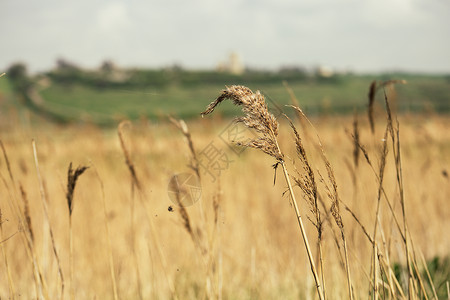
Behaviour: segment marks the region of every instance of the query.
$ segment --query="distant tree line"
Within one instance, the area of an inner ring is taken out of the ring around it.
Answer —
[[[94,88],[100,89],[107,88],[127,88],[166,87],[176,85],[187,87],[208,84],[215,84],[219,85],[230,84],[260,84],[281,83],[282,81],[297,82],[311,80],[322,82],[339,82],[338,76],[324,77],[318,74],[309,72],[302,68],[294,67],[282,68],[277,71],[257,70],[248,69],[242,74],[237,75],[230,73],[211,70],[188,70],[176,65],[171,67],[156,69],[124,69],[116,67],[112,62],[106,61],[96,70],[86,70],[64,60],[58,60],[56,68],[45,73],[53,82],[65,85],[80,84]]]

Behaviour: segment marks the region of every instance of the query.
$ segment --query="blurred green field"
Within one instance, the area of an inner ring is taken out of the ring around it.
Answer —
[[[123,119],[159,119],[172,115],[186,119],[197,117],[207,104],[216,97],[218,93],[225,85],[240,84],[263,92],[272,103],[281,107],[291,103],[290,96],[282,80],[262,82],[248,82],[245,78],[233,77],[220,84],[198,80],[193,84],[172,83],[159,86],[149,84],[148,88],[135,88],[108,87],[96,88],[92,85],[79,83],[64,84],[52,82],[51,80],[36,80],[36,86],[43,108],[67,121],[88,122],[99,125],[112,125]],[[403,79],[407,81],[406,85],[398,84],[388,89],[388,94],[402,112],[429,112],[448,113],[450,109],[450,80],[448,76],[441,76],[401,74],[386,74],[384,75],[340,75],[330,78],[308,78],[292,82],[288,82],[304,111],[310,115],[337,114],[348,114],[356,110],[360,112],[366,110],[368,89],[373,80],[381,81],[395,79]],[[0,82],[0,105],[21,108],[20,102],[14,94],[6,75]],[[232,116],[236,114],[236,108],[229,104],[224,104],[221,111],[224,116]],[[378,93],[378,104],[383,104],[382,93]]]

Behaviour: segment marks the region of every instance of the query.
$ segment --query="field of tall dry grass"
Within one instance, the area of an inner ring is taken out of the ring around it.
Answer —
[[[254,149],[238,149],[230,143],[231,136],[245,135],[252,137],[255,133],[214,115],[186,122],[188,129],[178,122],[156,123],[145,121],[121,124],[119,130],[79,125],[60,127],[48,124],[24,123],[17,119],[3,125],[1,134],[0,185],[1,230],[0,297],[14,299],[205,299],[301,299],[392,298],[433,299],[435,294],[447,296],[450,213],[449,173],[450,169],[450,120],[446,115],[398,115],[401,158],[401,185],[398,178],[395,145],[386,130],[387,116],[381,109],[376,115],[373,133],[365,113],[357,116],[358,126],[355,130],[355,116],[325,116],[308,121],[291,116],[299,135],[317,186],[317,197],[322,229],[319,254],[316,214],[307,195],[295,182],[305,176],[304,164],[296,152],[295,136],[287,120],[279,114],[278,140],[292,183],[320,284],[317,289],[282,168],[274,158]],[[201,198],[191,206],[181,206],[168,194],[169,182],[176,173],[194,174],[200,172]],[[329,176],[322,150],[333,171],[339,199],[342,228],[336,225],[333,208],[333,181]],[[447,270],[434,272],[424,265],[435,257]],[[385,164],[380,188],[380,171],[384,156]],[[406,238],[404,238],[403,214],[406,218]],[[83,172],[76,172],[78,166],[89,167]],[[72,172],[67,171],[72,162]]]

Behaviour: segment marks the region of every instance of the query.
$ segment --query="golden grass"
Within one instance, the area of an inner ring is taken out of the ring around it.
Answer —
[[[186,232],[178,213],[167,211],[171,203],[167,194],[167,185],[173,173],[188,172],[194,163],[189,145],[184,142],[178,128],[170,124],[136,123],[126,131],[126,141],[121,142],[116,131],[85,126],[59,127],[44,124],[38,127],[22,126],[18,123],[0,136],[8,157],[0,160],[1,189],[0,200],[3,239],[19,232],[1,244],[4,254],[0,264],[0,297],[29,299],[48,294],[47,299],[60,299],[61,282],[54,252],[56,248],[65,279],[70,274],[69,225],[66,196],[67,164],[94,165],[96,172],[86,172],[79,178],[74,201],[76,206],[72,214],[75,299],[112,299],[116,290],[119,299],[166,299],[170,298],[193,299],[208,297],[231,299],[313,299],[316,294],[308,260],[296,227],[296,218],[285,194],[286,184],[279,179],[273,187],[273,159],[262,153],[249,149],[237,156],[218,136],[230,122],[203,118],[188,123],[191,137],[198,153],[212,141],[233,161],[215,182],[202,173],[202,203],[205,208],[204,223],[199,202],[186,209],[192,230],[209,252],[204,256]],[[358,220],[359,225],[347,210],[340,210],[345,233],[354,298],[366,298],[373,289],[374,278],[373,261],[373,244],[366,235],[374,237],[373,226],[378,222],[377,244],[384,253],[376,270],[385,270],[395,262],[407,263],[402,239],[383,194],[389,199],[402,226],[402,208],[392,145],[388,149],[383,175],[382,201],[378,201],[380,187],[379,172],[386,120],[383,114],[375,118],[373,135],[366,115],[358,117],[359,142],[370,157],[373,168],[360,158],[358,167],[353,163],[355,143],[348,133],[353,131],[353,117],[325,117],[312,120],[333,170],[339,198]],[[450,168],[450,119],[436,115],[426,116],[400,116],[403,184],[408,231],[414,244],[417,267],[421,268],[420,252],[427,258],[448,256],[450,218],[448,173]],[[328,214],[332,202],[324,200],[325,212],[321,204],[323,228],[321,245],[323,256],[323,279],[328,299],[348,299],[345,259],[337,248],[339,231]],[[328,174],[311,128],[301,128],[300,138],[307,129],[311,138],[301,141],[312,171]],[[305,230],[315,254],[317,232],[315,215],[309,211],[311,200],[303,201],[301,188],[293,187],[298,198],[302,217],[314,221],[305,223]],[[36,140],[41,175],[48,206],[48,220],[54,234],[54,249],[44,225],[47,221],[40,200],[40,184],[35,171],[32,139]],[[277,138],[286,158],[298,160],[289,124],[280,119]],[[133,211],[129,163],[132,164],[142,191]],[[394,287],[378,288],[379,297],[403,283],[392,280],[386,284]],[[128,158],[125,164],[121,143],[126,145]],[[110,246],[105,230],[106,221],[111,235]],[[318,188],[325,198],[324,186],[317,181]],[[416,282],[416,294],[420,293],[421,282]],[[33,241],[25,227],[33,229]],[[24,197],[29,201],[19,204],[18,199]],[[70,292],[65,288],[63,297],[68,298]],[[210,277],[211,292],[205,284]],[[361,225],[368,229],[366,233],[361,229]],[[425,286],[428,278],[422,277]],[[111,275],[112,264],[115,277]]]

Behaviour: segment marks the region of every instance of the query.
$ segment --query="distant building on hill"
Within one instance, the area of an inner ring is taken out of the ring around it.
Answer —
[[[321,76],[319,77],[329,78],[335,75],[335,73],[333,69],[329,67],[320,65],[321,66],[316,67],[315,71],[316,75]]]
[[[228,58],[229,59],[224,62],[220,62],[217,66],[217,71],[222,72],[227,72],[232,74],[239,75],[243,73],[245,68],[241,61],[240,56],[235,52],[231,52]]]
[[[120,68],[111,60],[106,60],[101,63],[101,64],[98,70],[99,73],[103,75],[103,77],[113,82],[123,82],[127,80],[128,80],[129,76],[128,72]]]
[[[111,60],[106,60],[102,62],[99,68],[100,72],[105,73],[111,73],[117,70],[118,69],[115,63]]]

